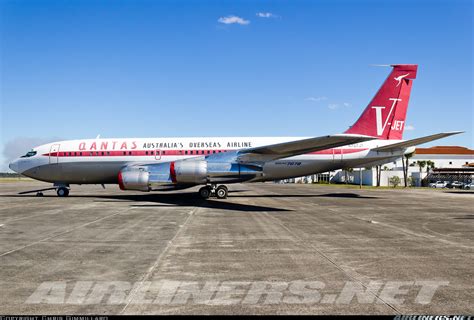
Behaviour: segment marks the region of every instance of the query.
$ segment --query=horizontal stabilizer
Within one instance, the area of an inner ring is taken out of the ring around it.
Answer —
[[[454,131],[452,132],[440,133],[427,136],[409,140],[397,143],[387,145],[371,149],[371,150],[385,152],[396,151],[421,144],[425,143],[457,134],[463,133],[463,131]]]

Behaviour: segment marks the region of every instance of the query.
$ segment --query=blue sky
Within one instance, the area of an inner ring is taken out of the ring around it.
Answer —
[[[471,1],[153,1],[75,1],[3,1],[1,5],[1,137],[2,163],[32,144],[58,138],[65,139],[107,137],[215,136],[314,136],[342,132],[358,117],[389,72],[388,68],[374,67],[370,64],[419,63],[418,78],[414,81],[407,121],[411,129],[403,137],[408,139],[443,131],[464,130],[465,134],[434,142],[430,145],[461,145],[473,148],[473,9]]]

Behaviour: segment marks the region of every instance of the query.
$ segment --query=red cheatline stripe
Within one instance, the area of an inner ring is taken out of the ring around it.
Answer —
[[[137,156],[146,156],[155,157],[156,150],[123,150],[121,151],[66,151],[47,153],[43,154],[43,156],[72,157],[98,157]],[[156,154],[161,157],[172,156],[202,155],[206,155],[230,151],[236,151],[235,150],[161,150],[161,154]],[[354,148],[352,149],[329,149],[307,153],[308,154],[315,154],[322,155],[326,154],[330,155],[349,154],[367,150],[367,148]]]
[[[156,155],[161,156],[175,156],[198,155],[205,155],[225,152],[231,150],[161,150],[161,154],[160,154],[153,150],[122,150],[120,151],[65,151],[48,153],[42,154],[45,156],[70,157],[78,157],[117,156],[151,156],[155,157]]]

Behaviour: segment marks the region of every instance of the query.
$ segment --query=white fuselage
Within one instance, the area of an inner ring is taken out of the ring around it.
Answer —
[[[116,139],[96,139],[60,141],[40,146],[33,149],[37,153],[30,157],[19,158],[10,165],[11,169],[24,175],[36,179],[49,182],[69,184],[86,184],[117,183],[117,176],[120,169],[127,165],[139,163],[148,164],[181,160],[196,157],[203,157],[212,154],[263,146],[303,139],[306,137],[274,137],[258,138],[240,137],[218,138],[202,137],[204,138],[158,138]],[[397,142],[393,140],[374,140],[366,142],[265,162],[263,166],[263,176],[256,181],[264,181],[302,176],[343,168],[363,166],[382,161],[386,162],[399,157],[401,153],[374,152],[369,149]]]
[[[40,146],[33,149],[37,153],[33,156],[19,158],[10,164],[11,169],[26,176],[43,181],[65,184],[98,184],[117,183],[118,172],[127,165],[141,163],[145,164],[175,161],[195,157],[204,157],[211,154],[258,147],[291,141],[305,139],[305,137],[258,137],[254,138],[246,137],[203,137],[201,138],[157,138],[95,139],[60,141]],[[403,150],[398,153],[380,152],[373,151],[369,149],[397,142],[393,140],[375,140],[366,142],[265,162],[263,166],[263,176],[253,181],[264,181],[308,175],[342,168],[367,166],[379,162],[387,162],[397,158],[402,154]]]

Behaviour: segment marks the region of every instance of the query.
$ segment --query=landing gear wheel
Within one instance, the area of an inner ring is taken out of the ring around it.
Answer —
[[[208,199],[210,197],[211,193],[211,188],[207,186],[205,186],[199,189],[199,195],[204,199]]]
[[[228,192],[228,190],[226,186],[222,185],[216,189],[216,197],[219,199],[223,199],[227,198]]]
[[[69,193],[69,190],[68,189],[64,187],[61,187],[57,189],[57,195],[60,197],[67,197]]]

